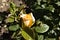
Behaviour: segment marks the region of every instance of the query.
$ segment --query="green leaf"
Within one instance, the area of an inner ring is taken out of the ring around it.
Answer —
[[[23,4],[23,6],[22,4],[19,8],[19,12],[20,11],[27,6]]]
[[[10,22],[14,22],[14,18],[9,17],[9,18],[6,19],[6,23]]]
[[[43,40],[44,38],[44,36],[42,35],[38,35],[38,40]]]
[[[38,4],[39,5],[40,5],[40,1],[42,0],[37,0]]]
[[[49,27],[48,25],[44,24],[43,24],[39,27],[37,27],[35,28],[36,32],[40,33],[44,33],[44,32],[48,31]]]
[[[46,40],[56,40],[56,38],[46,38]]]
[[[11,14],[14,14],[14,12],[12,8],[9,9]]]
[[[12,2],[11,1],[10,6],[13,10],[15,10],[15,6],[16,7],[14,3]]]
[[[13,25],[9,26],[9,30],[11,31],[15,31],[19,29],[21,27],[17,24],[15,25]]]
[[[59,6],[60,6],[60,2],[59,0],[56,4]]]
[[[43,4],[41,5],[43,9],[44,8],[46,7],[46,4]]]
[[[10,9],[9,9],[11,14],[14,15],[16,11],[17,11],[16,6],[12,1],[10,4]]]
[[[36,9],[42,9],[40,8],[42,7],[38,6],[34,9],[38,10]]]
[[[44,14],[44,19],[47,20],[52,20],[52,18],[45,15]]]
[[[36,21],[36,25],[38,25],[42,23],[39,19]]]
[[[51,3],[50,2],[51,0],[43,0],[43,2]]]
[[[21,33],[24,39],[25,38],[27,40],[34,40],[34,34],[32,30],[28,28],[29,29],[25,28],[27,29],[21,30]]]
[[[60,26],[60,22],[59,20],[59,24]]]
[[[54,12],[55,8],[54,9],[53,5],[48,5],[50,6],[46,7],[46,9],[52,12]]]
[[[43,2],[47,2],[47,0],[43,0]]]

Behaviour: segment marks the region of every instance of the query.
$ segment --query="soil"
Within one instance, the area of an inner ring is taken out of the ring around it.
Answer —
[[[9,4],[10,2],[14,2],[18,8],[22,2],[22,0],[0,0],[0,12],[7,11],[9,7]]]

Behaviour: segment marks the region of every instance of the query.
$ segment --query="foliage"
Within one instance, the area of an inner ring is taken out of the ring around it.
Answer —
[[[4,38],[4,40],[9,40],[9,38],[11,38],[11,40],[13,39],[14,40],[58,40],[58,38],[60,34],[60,10],[59,12],[60,8],[60,1],[58,0],[25,0],[23,1],[27,4],[25,5],[26,4],[21,4],[20,7],[18,7],[12,2],[10,3],[10,7],[8,11],[7,10],[8,14],[4,14],[4,11],[3,14],[1,12],[0,16],[1,14],[0,18],[0,22],[1,26],[2,26],[8,29],[8,33],[6,33],[10,35],[9,36],[11,37],[7,38]],[[22,18],[20,18],[21,14],[26,14],[31,13],[32,12],[35,19],[35,20],[34,24],[30,27],[28,26],[27,28],[24,24]],[[3,25],[8,25],[6,27]],[[25,10],[22,12],[20,11]],[[27,6],[26,7],[26,5],[27,5]],[[2,17],[2,15],[3,15],[3,16]],[[6,16],[7,16],[7,17],[6,18]],[[3,35],[4,37],[4,34]]]

